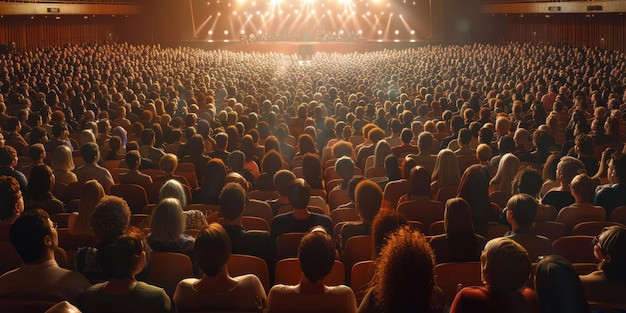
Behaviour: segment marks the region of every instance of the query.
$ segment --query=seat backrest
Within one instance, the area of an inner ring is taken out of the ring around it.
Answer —
[[[55,214],[50,214],[50,218],[52,221],[57,223],[59,228],[68,228],[68,221],[71,214],[72,213],[53,213]]]
[[[303,176],[303,167],[297,167],[292,169],[293,174],[298,178],[302,178]]]
[[[348,195],[348,190],[346,189],[337,189],[331,191],[328,196],[328,204],[331,212],[337,208],[339,206],[347,203],[351,201]]]
[[[442,203],[438,201],[434,200],[413,200],[407,201],[398,204],[397,211],[405,215],[409,220],[421,221],[427,230],[431,224],[444,218],[444,207]]]
[[[57,302],[46,301],[30,299],[17,299],[9,297],[0,298],[0,306],[3,312],[19,313],[23,313],[42,312],[46,311],[57,303]]]
[[[344,249],[343,262],[346,268],[352,269],[353,265],[361,261],[371,260],[373,253],[372,238],[368,235],[352,236],[347,240]],[[350,282],[349,272],[346,272],[346,282]]]
[[[275,272],[275,283],[278,284],[295,285],[299,283],[302,273],[299,261],[297,258],[287,258],[281,260],[276,263]],[[337,260],[335,260],[330,273],[322,279],[325,285],[333,286],[340,285],[345,283],[345,269],[343,263]]]
[[[371,260],[364,261],[360,261],[353,265],[351,272],[350,279],[351,277],[350,286],[354,292],[357,299],[357,303],[359,303],[366,291],[375,272],[376,264]]]
[[[0,244],[0,255],[2,255],[2,262],[0,262],[0,271],[1,275],[8,271],[15,269],[21,266],[21,258],[17,252],[13,247],[9,241],[2,241]]]
[[[276,259],[279,260],[287,258],[292,258],[297,257],[298,253],[298,248],[300,244],[301,239],[307,233],[286,233],[279,235],[276,239]]]
[[[443,203],[445,203],[450,199],[456,197],[458,189],[458,186],[449,186],[445,187],[440,187],[437,193],[437,200]]]
[[[617,222],[626,225],[626,206],[620,206],[613,209],[613,210],[608,218],[608,221]]]
[[[605,227],[615,226],[619,226],[624,227],[624,225],[620,223],[616,222],[606,221],[590,221],[588,222],[579,223],[572,229],[572,235],[582,235],[595,236],[601,233]]]
[[[500,237],[505,236],[503,235],[511,229],[506,225],[495,222],[489,222],[488,227],[488,232],[486,238],[487,240],[491,240],[491,239]]]
[[[565,236],[554,241],[553,244],[553,253],[565,257],[572,263],[598,263],[598,261],[595,257],[591,244],[595,236],[575,235],[577,236]]]
[[[341,179],[334,179],[330,181],[326,181],[325,190],[327,195],[337,186],[341,184],[343,180]]]
[[[257,190],[253,190],[247,193],[248,197],[248,198],[253,199],[264,201],[277,199],[279,196],[277,191],[267,191]]]
[[[364,169],[366,173],[368,169],[372,167],[373,167],[374,161],[374,156],[373,155],[369,156],[368,156],[365,162],[365,164]]]
[[[170,299],[173,295],[177,285],[182,279],[193,277],[193,268],[191,260],[187,255],[169,252],[152,252],[150,264],[150,270],[146,278],[145,282],[163,288],[170,297]]]
[[[143,213],[143,208],[149,203],[146,191],[142,186],[134,184],[116,184],[111,187],[110,191],[111,195],[118,196],[126,200],[130,208],[132,213]]]
[[[128,170],[127,168],[110,168],[109,171],[113,179],[114,183],[119,183],[119,176],[121,173],[125,173],[129,171]]]
[[[269,231],[269,226],[267,222],[267,221],[262,218],[254,216],[243,216],[242,219],[242,223],[243,227],[247,230],[254,230]]]
[[[449,307],[456,296],[458,283],[464,286],[481,286],[483,285],[481,277],[481,266],[480,262],[460,262],[458,263],[447,263],[437,264],[434,269],[436,279],[436,283],[442,290],[444,294],[444,300]]]
[[[506,207],[508,201],[511,196],[511,195],[505,192],[501,191],[494,191],[489,194],[489,201],[497,204],[502,208]]]
[[[428,229],[428,235],[433,236],[443,234],[445,233],[445,229],[444,224],[445,226],[444,220],[440,220],[432,223],[430,225]]]
[[[337,209],[333,210],[330,214],[330,218],[332,222],[333,227],[340,222],[351,221],[359,221],[359,216],[357,210],[354,208],[340,208],[342,209]]]
[[[371,167],[366,170],[366,172],[365,177],[369,178],[384,177],[386,176],[386,169],[383,167]]]
[[[548,221],[546,222],[535,222],[531,230],[535,234],[547,237],[549,239],[553,242],[557,239],[567,235],[567,229],[565,225],[561,223],[557,222]]]
[[[194,189],[198,188],[198,182],[197,178],[196,173],[195,171],[182,171],[178,169],[173,173],[176,175],[181,176],[185,178],[189,184],[190,189]],[[188,163],[185,164],[189,164],[193,165],[194,164]]]
[[[119,168],[119,167],[121,160],[105,160],[107,161],[103,161],[101,166],[105,168],[110,171],[111,169],[115,168]]]
[[[238,254],[231,254],[227,263],[228,271],[230,275],[234,277],[243,275],[248,274],[253,274],[258,277],[262,284],[267,294],[271,288],[270,283],[268,266],[264,260],[258,257],[254,256]]]
[[[398,201],[402,195],[407,194],[409,186],[408,180],[403,179],[398,181],[389,182],[385,187],[383,194],[383,207],[391,209],[397,208]]]

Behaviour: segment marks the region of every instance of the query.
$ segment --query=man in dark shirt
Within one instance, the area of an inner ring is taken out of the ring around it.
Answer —
[[[557,165],[557,170],[556,174],[557,178],[560,183],[560,186],[554,188],[548,192],[546,194],[542,199],[541,203],[545,205],[553,205],[558,211],[564,207],[568,206],[574,203],[576,201],[570,192],[570,185],[573,178],[582,170],[584,170],[584,164],[579,160],[570,156],[566,156],[561,158],[561,159]]]
[[[216,149],[208,154],[212,158],[217,158],[221,159],[228,168],[229,166],[229,158],[230,152],[227,151],[229,136],[224,132],[222,132],[217,134],[215,138],[216,144]]]
[[[277,216],[272,220],[271,231],[272,242],[275,244],[277,237],[284,233],[297,232],[308,232],[313,226],[321,226],[328,230],[329,234],[332,234],[332,223],[329,217],[324,215],[310,212],[307,209],[311,193],[311,189],[304,179],[298,178],[289,184],[288,193],[288,198],[289,202],[293,208],[292,212],[285,213]]]
[[[359,182],[355,190],[355,205],[361,221],[348,223],[344,225],[341,231],[342,245],[343,248],[350,237],[362,235],[370,235],[372,222],[380,209],[383,195],[382,189],[374,182],[370,180],[364,180]]]
[[[274,269],[274,255],[269,233],[267,231],[253,230],[246,230],[243,226],[242,221],[244,214],[246,203],[246,191],[237,183],[232,182],[225,185],[221,192],[219,199],[220,203],[220,209],[223,215],[224,219],[223,225],[231,240],[232,253],[250,255],[264,259],[268,265],[268,269]]]
[[[616,207],[626,205],[626,197],[623,196],[626,192],[626,184],[622,181],[626,179],[626,158],[624,154],[620,152],[615,152],[610,158],[607,175],[609,179],[609,181],[616,182],[614,185],[600,189],[596,194],[595,198],[594,205],[601,206],[606,210],[606,217],[608,218],[612,212]]]

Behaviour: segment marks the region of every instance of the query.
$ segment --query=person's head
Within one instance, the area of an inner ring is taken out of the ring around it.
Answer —
[[[0,148],[0,166],[7,167],[13,167],[17,164],[18,158],[17,152],[13,147],[9,145],[5,145],[4,147]]]
[[[515,150],[515,142],[513,138],[513,137],[507,135],[502,137],[501,137],[498,143],[498,148],[500,155],[503,155],[507,153],[513,153]]]
[[[202,187],[203,189],[211,187],[219,187],[219,191],[223,187],[225,178],[227,173],[226,168],[222,160],[218,158],[213,158],[205,165],[203,175],[203,183]]]
[[[288,189],[288,200],[293,209],[306,209],[308,205],[310,198],[311,192],[311,188],[305,180],[301,178],[296,178],[289,184]]]
[[[336,160],[335,165],[335,170],[339,177],[343,179],[344,181],[348,181],[350,179],[354,176],[355,166],[354,161],[349,157],[345,156]]]
[[[139,167],[141,163],[141,156],[138,150],[131,150],[126,153],[125,158],[126,163],[129,169],[133,170],[137,170]]]
[[[408,225],[408,219],[402,214],[395,210],[379,210],[372,223],[371,230],[372,241],[374,249],[373,254],[373,259],[379,258],[381,250],[386,243],[388,235],[405,225]]]
[[[215,276],[223,270],[231,254],[231,241],[227,232],[219,223],[211,223],[196,236],[193,251],[194,258],[200,270],[206,275],[210,277]]]
[[[403,143],[405,144],[409,144],[412,139],[414,134],[413,133],[411,130],[412,129],[405,128],[401,131],[400,136],[400,138]]]
[[[592,203],[594,199],[595,195],[595,191],[597,184],[592,178],[585,174],[579,174],[574,177],[571,182],[570,189],[571,194],[575,198],[577,203]]]
[[[468,203],[462,198],[456,198],[448,199],[445,206],[444,221],[444,228],[447,235],[474,233],[474,229],[472,219],[472,213]]]
[[[488,162],[492,158],[493,154],[491,147],[487,144],[481,143],[483,144],[479,144],[476,150],[476,155],[477,159],[481,162]]]
[[[504,237],[501,237],[490,240],[486,245],[480,258],[481,262],[481,270],[482,280],[492,292],[500,292],[505,293],[520,290],[524,287],[530,275],[531,267],[531,262],[527,252],[521,245],[511,239]]]
[[[467,128],[463,128],[459,131],[459,135],[458,140],[459,145],[468,145],[470,142],[472,138],[472,136],[471,131]]]
[[[218,149],[224,150],[227,148],[229,137],[227,136],[229,135],[224,132],[219,132],[215,137],[215,139],[217,146]]]
[[[355,190],[355,206],[363,222],[371,223],[381,207],[383,191],[376,183],[370,180],[364,180],[359,182]]]
[[[461,197],[467,201],[472,209],[487,208],[490,206],[488,192],[488,181],[489,174],[486,169],[486,168],[481,165],[475,164],[466,169],[461,178],[458,189],[457,197]]]
[[[308,181],[317,181],[321,180],[322,168],[321,162],[319,157],[314,154],[308,153],[303,156],[302,162],[303,178]]]
[[[277,191],[280,196],[287,196],[288,194],[289,186],[292,181],[296,179],[295,175],[292,171],[288,170],[281,170],[275,173],[273,177],[273,181]]]
[[[81,156],[85,162],[89,164],[91,163],[95,163],[99,158],[99,149],[97,144],[93,142],[89,142],[84,144],[80,147],[80,152]]]
[[[187,204],[188,201],[187,196],[187,192],[184,186],[178,181],[174,179],[169,179],[162,185],[159,191],[159,202],[167,198],[174,198],[179,201],[180,205],[184,208]]]
[[[585,170],[584,164],[580,160],[573,157],[567,156],[563,156],[557,165],[556,176],[560,183],[564,186],[569,186],[572,180],[576,175]]]
[[[21,192],[19,183],[14,177],[2,175],[0,178],[0,199],[3,199],[0,202],[0,221],[4,221],[6,220],[10,221],[18,217],[24,210],[24,200]]]
[[[129,225],[131,212],[127,202],[123,199],[116,196],[104,196],[96,206],[92,216],[92,227],[94,234],[98,237],[106,240],[106,239],[123,234]]]
[[[541,190],[543,184],[543,180],[540,173],[536,170],[532,168],[527,167],[519,170],[515,176],[512,183],[513,187],[513,193],[524,193],[532,196],[536,198]]]
[[[453,151],[449,149],[441,149],[438,154],[433,172],[431,177],[433,181],[437,181],[437,182],[440,187],[451,186],[458,186],[460,181],[460,172],[459,163],[457,158]]]
[[[277,151],[273,150],[272,150],[268,152],[264,155],[264,156],[261,163],[262,171],[268,173],[272,175],[274,174],[282,168],[283,162],[282,156]]]
[[[611,226],[606,228],[597,236],[593,242],[594,256],[601,262],[598,268],[603,271],[606,278],[611,282],[622,284],[626,283],[626,229],[622,226]]]
[[[43,161],[46,157],[46,151],[44,146],[40,143],[36,143],[31,145],[28,149],[28,155],[32,161],[36,161],[38,162]]]
[[[593,153],[594,145],[594,141],[592,136],[587,134],[579,134],[575,139],[575,146],[574,146],[576,153],[580,156],[591,156]]]
[[[42,164],[33,166],[29,177],[28,192],[29,197],[33,199],[42,200],[46,199],[50,194],[55,181],[55,178],[50,167],[44,164]]]
[[[421,153],[428,153],[433,143],[434,138],[433,134],[427,131],[423,131],[418,137],[417,144],[418,148]]]
[[[241,216],[242,216],[245,208],[246,200],[246,192],[244,188],[240,185],[236,183],[226,183],[220,194],[219,200],[220,204],[220,210],[223,215],[225,220],[235,220]]]
[[[157,204],[152,213],[150,218],[151,232],[151,239],[158,242],[167,243],[175,242],[184,231],[186,226],[186,218],[180,203],[176,198],[165,198]]]
[[[172,174],[176,171],[178,164],[178,159],[176,155],[169,153],[167,153],[161,158],[159,162],[159,166],[160,170],[167,174]]]
[[[589,312],[589,306],[586,299],[583,287],[578,274],[571,263],[564,257],[557,255],[550,255],[545,257],[537,263],[534,279],[535,290],[539,297],[541,307],[543,312],[576,312],[578,313]]]
[[[384,161],[386,157],[387,156],[391,154],[392,154],[391,146],[389,144],[386,140],[380,140],[375,144],[374,157],[373,166],[376,167],[384,167]]]
[[[311,282],[315,283],[322,280],[325,276],[329,274],[333,267],[336,253],[331,236],[321,227],[315,227],[302,238],[298,250],[298,257],[303,276]]]
[[[23,213],[20,217],[18,217],[12,225],[9,232],[9,239],[13,247],[20,256],[24,264],[36,263],[45,260],[46,258],[53,257],[51,251],[54,251],[58,245],[58,234],[56,231],[57,224],[52,222],[47,212],[41,209],[34,209]]]
[[[618,181],[621,183],[626,182],[626,159],[625,154],[618,151],[612,154],[608,166],[610,173],[608,174],[614,181]]]
[[[523,229],[530,229],[532,225],[535,220],[537,209],[538,204],[536,199],[532,196],[527,194],[518,194],[513,196],[508,200],[507,205],[508,210],[507,213],[507,220],[513,225],[517,225],[518,228]]]
[[[411,230],[408,226],[404,226],[389,235],[386,245],[382,248],[373,279],[375,288],[374,293],[383,312],[436,312],[438,307],[437,294],[437,288],[434,275],[435,259],[434,254],[424,235],[417,231]]]
[[[150,128],[145,128],[147,129],[142,130],[140,136],[141,141],[143,145],[153,145],[155,141],[155,134],[154,130]]]
[[[317,153],[317,151],[313,137],[308,134],[301,134],[298,141],[298,144],[300,151],[302,154],[310,152],[311,153]]]
[[[69,172],[73,170],[75,166],[73,161],[72,152],[69,147],[64,145],[60,145],[62,146],[57,147],[54,152],[52,156],[52,160],[51,164],[53,169],[65,172]]]
[[[430,176],[428,172],[424,167],[420,166],[416,166],[411,169],[409,181],[409,189],[408,193],[410,196],[425,197],[432,199],[432,191],[430,186],[431,180]]]
[[[144,247],[142,232],[139,229],[133,228],[127,231],[120,236],[116,236],[102,242],[98,248],[97,259],[98,266],[106,276],[112,279],[125,279],[132,278],[143,269],[146,263],[147,256]]]
[[[499,191],[506,193],[511,194],[512,190],[512,185],[511,183],[513,180],[520,167],[520,161],[513,153],[508,153],[503,156],[498,165],[497,171],[495,175],[491,181],[491,184],[497,184]]]
[[[349,157],[352,155],[353,151],[353,146],[350,142],[341,140],[336,143],[332,146],[332,153],[335,158],[339,158],[345,156]]]

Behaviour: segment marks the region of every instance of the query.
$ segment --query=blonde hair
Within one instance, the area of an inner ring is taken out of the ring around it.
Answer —
[[[438,154],[432,176],[432,181],[436,181],[439,187],[454,186],[458,186],[460,182],[460,170],[459,166],[458,161],[453,151],[449,149],[442,149]]]
[[[508,194],[512,194],[513,187],[512,186],[512,182],[520,167],[520,162],[518,158],[514,155],[510,153],[506,153],[501,159],[495,176],[491,179],[490,184],[498,185],[498,190]]]
[[[52,156],[52,160],[51,164],[54,171],[66,172],[70,172],[74,170],[75,166],[73,160],[72,152],[66,145],[61,145],[55,149]]]
[[[159,167],[163,172],[168,173],[173,173],[176,169],[178,165],[178,159],[175,154],[167,153],[160,159],[159,163]]]
[[[375,147],[373,167],[384,167],[384,161],[387,156],[387,155],[392,154],[392,151],[390,146],[388,142],[384,140],[379,140]]]
[[[93,179],[86,182],[83,187],[81,193],[78,215],[71,229],[71,234],[86,234],[95,236],[91,226],[92,220],[92,215],[96,206],[104,196],[105,194],[103,187],[98,181]]]
[[[486,244],[481,258],[481,272],[484,283],[492,290],[500,292],[508,292],[522,289],[525,285],[531,273],[531,262],[527,252],[521,245],[511,239],[503,237],[499,237],[491,240]]]
[[[179,236],[184,232],[186,225],[186,218],[179,201],[174,198],[166,198],[161,201],[154,209],[150,218],[151,232],[150,236],[152,240],[167,243],[176,241]]]

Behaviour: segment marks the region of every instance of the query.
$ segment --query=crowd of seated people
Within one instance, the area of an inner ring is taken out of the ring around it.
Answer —
[[[315,54],[306,68],[299,65],[299,58],[275,53],[243,53],[129,44],[73,45],[34,51],[13,51],[0,58],[0,247],[20,257],[22,265],[0,277],[0,300],[30,292],[35,275],[44,276],[46,288],[31,292],[40,300],[70,303],[87,312],[102,310],[107,302],[106,310],[136,311],[146,307],[139,300],[122,309],[126,299],[148,299],[155,311],[238,308],[243,310],[369,312],[409,306],[439,313],[446,304],[455,312],[471,311],[496,312],[510,299],[533,312],[549,312],[565,305],[551,297],[549,265],[578,271],[569,297],[624,307],[625,231],[626,153],[623,146],[626,136],[626,66],[622,52],[554,45],[513,43],[501,45],[427,46],[409,49],[346,54]],[[278,238],[287,233],[300,233],[301,242],[293,249],[302,270],[293,285],[280,283],[262,293],[258,279],[228,272],[230,253],[256,256],[266,263],[273,283],[279,253]],[[348,240],[372,235],[371,252],[364,253],[375,268],[365,304],[359,303],[361,290],[330,286],[323,279],[331,274],[334,259],[349,262]],[[484,287],[464,289],[450,299],[433,281],[435,267],[443,262],[482,262]],[[582,222],[596,222],[592,251],[599,270],[582,272],[579,261],[547,257],[557,250],[555,240],[577,233]],[[153,286],[150,282],[150,252],[183,254],[193,265],[195,279],[187,277],[177,286]],[[419,280],[430,296],[413,303],[402,303],[389,280],[395,277]],[[396,208],[409,201],[419,206],[408,227],[394,233],[395,227],[377,238],[377,220],[407,220]],[[539,261],[536,285],[526,283],[532,271],[530,265]],[[250,301],[233,303],[224,294],[245,294]],[[411,268],[395,271],[418,261],[423,271],[409,277]],[[65,279],[75,281],[68,292],[55,287]],[[196,306],[197,298],[208,296],[216,303]],[[422,250],[420,257],[402,254],[408,248]],[[58,248],[67,248],[68,261],[62,262]],[[333,308],[326,299],[339,299]],[[307,306],[293,306],[304,298]]]

